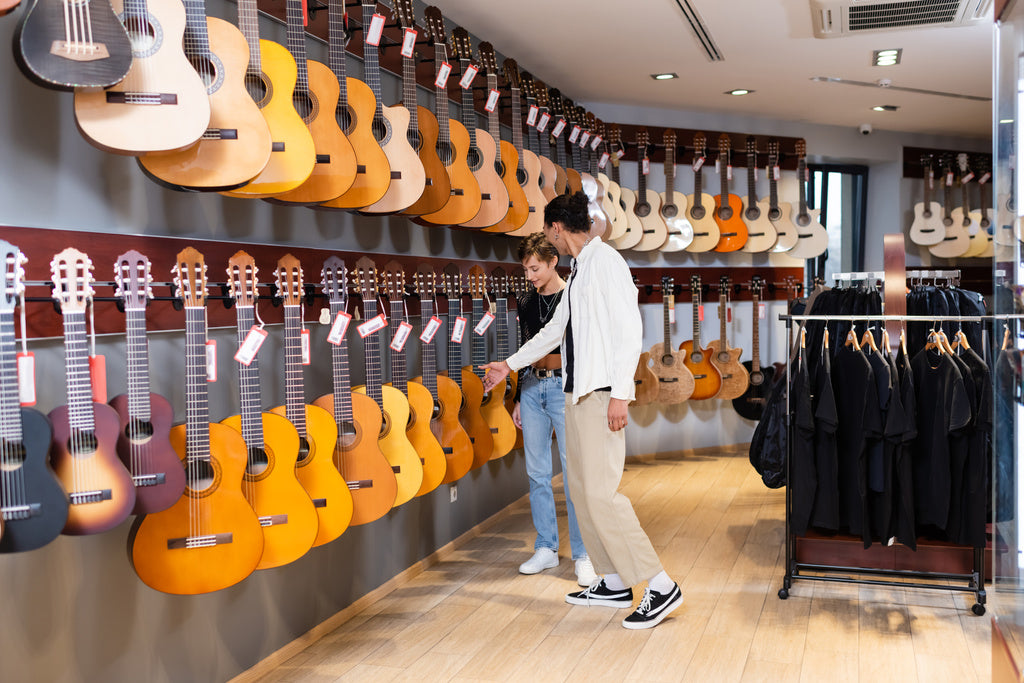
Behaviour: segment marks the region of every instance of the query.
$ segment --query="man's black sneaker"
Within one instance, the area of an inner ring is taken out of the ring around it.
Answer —
[[[632,588],[627,588],[620,590],[609,589],[602,578],[593,583],[587,588],[581,591],[570,593],[566,596],[566,602],[573,605],[594,606],[604,606],[616,608],[627,608],[632,606],[633,598]]]
[[[677,582],[666,595],[646,587],[643,598],[635,611],[623,620],[623,627],[630,629],[642,629],[651,628],[657,625],[671,612],[683,603],[683,597]]]

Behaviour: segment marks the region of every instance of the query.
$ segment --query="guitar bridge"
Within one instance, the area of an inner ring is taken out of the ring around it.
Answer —
[[[259,517],[259,522],[261,527],[279,526],[288,523],[288,514],[279,514],[275,515],[263,516]]]
[[[201,137],[202,140],[238,140],[238,133],[237,129],[226,129],[210,128],[205,131]]]
[[[49,53],[72,61],[81,62],[94,61],[104,59],[110,58],[108,47],[103,43],[93,43],[89,44],[79,42],[53,41]]]
[[[166,480],[166,473],[155,473],[157,474],[139,475],[135,475],[132,477],[134,485],[137,487],[146,487],[164,484]]]
[[[350,490],[357,490],[365,488],[373,488],[373,480],[369,479],[365,479],[363,480],[354,480],[345,482]]]
[[[154,93],[119,91],[106,91],[105,95],[107,104],[126,104],[149,105],[178,105],[177,95],[173,93]]]
[[[0,515],[4,521],[17,520],[25,520],[39,515],[42,511],[42,507],[40,503],[31,503],[33,504],[10,506],[0,508]]]
[[[666,377],[659,377],[658,380],[660,382],[667,383],[671,383],[678,382],[679,378],[673,377],[670,378]],[[641,382],[637,382],[638,385]]]
[[[229,532],[228,533],[212,534],[197,536],[191,536],[168,539],[167,546],[169,550],[180,549],[188,549],[209,547],[213,547],[224,544],[229,544],[233,542],[233,534]]]
[[[314,508],[327,508],[327,499],[323,498],[313,499]]]
[[[112,491],[109,489],[98,490],[75,492],[69,494],[70,503],[73,505],[93,503],[96,503],[112,499]]]

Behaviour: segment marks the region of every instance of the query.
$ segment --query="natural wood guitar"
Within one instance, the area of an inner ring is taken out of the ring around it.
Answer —
[[[614,246],[619,250],[628,249],[639,242],[643,235],[640,220],[634,210],[636,203],[636,193],[621,181],[620,174],[619,158],[625,151],[621,141],[621,132],[619,126],[614,126],[611,132],[611,181],[620,186],[620,206],[625,217],[625,226],[620,236],[614,240]]]
[[[741,250],[748,253],[757,253],[769,251],[775,246],[778,236],[776,229],[769,217],[769,213],[765,207],[765,203],[758,200],[756,189],[756,171],[758,167],[757,158],[756,138],[752,136],[746,137],[747,195],[743,202],[741,216],[748,228],[748,238]]]
[[[720,238],[720,229],[714,216],[715,210],[715,200],[713,196],[703,191],[703,169],[706,159],[706,135],[702,132],[698,132],[693,137],[694,153],[693,169],[694,175],[694,193],[687,196],[686,216],[693,228],[694,239],[686,249],[689,252],[707,252],[716,248]]]
[[[718,370],[711,361],[712,352],[710,347],[706,348],[702,346],[700,331],[701,327],[702,308],[701,301],[702,288],[700,276],[694,274],[691,279],[693,335],[691,340],[682,343],[679,348],[683,355],[685,364],[692,374],[694,381],[694,389],[690,399],[702,400],[713,398],[718,394],[722,384],[722,379]]]
[[[503,218],[493,225],[482,229],[486,232],[503,233],[517,233],[531,216],[529,203],[524,189],[520,183],[520,178],[526,179],[525,168],[523,167],[521,129],[517,145],[501,139],[499,110],[498,69],[493,46],[489,42],[483,41],[478,45],[478,55],[486,75],[488,97],[484,107],[487,111],[488,133],[498,146],[498,152],[494,163],[495,169],[501,178],[509,199],[506,213]],[[541,223],[537,230],[543,227]]]
[[[169,594],[190,595],[213,592],[237,584],[254,571],[263,553],[264,538],[259,519],[242,492],[242,483],[247,463],[246,443],[238,432],[222,424],[209,424],[207,380],[206,267],[202,254],[190,247],[178,253],[174,270],[177,290],[185,308],[186,402],[186,423],[171,429],[171,443],[184,464],[187,484],[185,494],[170,508],[158,513],[136,517],[128,537],[129,558],[138,577],[153,589]]]
[[[569,126],[566,104],[559,89],[549,89],[547,96],[549,100],[552,119],[551,134],[558,166],[564,170],[566,177],[566,183],[562,192],[571,194],[582,191],[582,180],[578,171],[572,164],[572,157],[568,153],[566,149],[567,130]]]
[[[674,252],[684,250],[693,240],[693,228],[686,216],[686,196],[675,191],[675,177],[677,140],[675,131],[668,128],[664,134],[663,141],[665,152],[665,160],[664,164],[666,181],[666,190],[661,196],[660,216],[666,226],[667,232],[665,241],[659,249],[665,252]]]
[[[969,184],[974,180],[975,174],[968,167],[967,153],[962,153],[957,156],[960,173],[961,205],[953,210],[953,220],[961,225],[967,232],[969,236],[969,246],[962,256],[969,258],[979,257],[987,251],[992,238],[980,225],[982,216],[981,211],[971,211],[969,196],[970,198]]]
[[[739,197],[728,190],[732,175],[731,152],[731,140],[727,134],[721,134],[718,141],[719,149],[719,170],[721,193],[715,196],[715,207],[714,217],[719,226],[719,241],[715,248],[716,252],[731,252],[739,250],[746,244],[748,237],[748,229],[742,218],[742,202]]]
[[[824,253],[828,246],[828,233],[818,220],[820,209],[812,210],[808,208],[806,185],[808,181],[808,171],[806,165],[806,143],[801,139],[796,144],[796,153],[798,157],[798,175],[797,179],[799,199],[799,211],[793,220],[797,228],[797,242],[787,253],[794,258],[803,259],[815,258]]]
[[[537,212],[541,214],[541,221],[543,221],[542,207],[557,195],[556,188],[558,173],[554,163],[551,159],[548,138],[539,134],[537,129],[540,116],[535,83],[533,78],[528,72],[521,72],[520,78],[523,94],[526,100],[527,110],[526,122],[527,128],[527,148],[537,159],[539,166],[537,183],[545,200],[538,205]]]
[[[762,366],[760,362],[759,322],[760,314],[760,296],[762,288],[762,281],[760,276],[754,275],[751,284],[752,306],[752,359],[743,363],[744,368],[749,372],[749,385],[744,394],[734,399],[732,403],[734,408],[739,415],[750,420],[760,420],[774,381],[774,368],[770,366]]]
[[[552,140],[551,131],[553,127],[551,113],[548,107],[549,95],[547,87],[537,79],[533,79],[539,110],[536,126],[536,131],[539,138],[539,146],[541,157],[547,159],[554,170],[553,188],[549,200],[560,194],[566,193],[568,186],[568,175],[562,161],[555,154],[552,149]]]
[[[651,369],[657,378],[657,402],[665,404],[679,403],[689,399],[694,390],[694,378],[686,364],[683,355],[675,349],[671,341],[671,311],[674,307],[674,279],[669,276],[663,276],[661,283],[663,296],[663,327],[664,335],[663,342],[654,345],[647,354],[652,363]]]
[[[775,253],[786,252],[793,248],[798,241],[797,228],[791,219],[792,208],[789,202],[779,202],[778,189],[778,181],[781,176],[780,159],[780,147],[777,139],[773,138],[768,141],[768,164],[769,196],[767,200],[767,206],[761,205],[762,212],[766,212],[776,231],[776,242],[771,251]]]
[[[541,161],[535,150],[524,147],[521,108],[521,91],[518,66],[512,58],[506,58],[503,63],[503,72],[511,94],[511,118],[512,144],[519,156],[519,165],[515,172],[516,180],[524,194],[526,205],[526,217],[522,225],[512,235],[521,236],[543,231],[543,210],[548,201],[542,189],[543,178]],[[494,97],[495,87],[488,97]],[[510,190],[510,199],[514,194]]]
[[[657,192],[648,190],[647,180],[650,168],[649,149],[650,144],[648,131],[644,128],[639,130],[637,134],[638,156],[638,182],[637,201],[633,211],[640,220],[641,226],[641,240],[631,248],[636,251],[650,251],[659,249],[665,242],[668,236],[667,228],[664,221],[660,216],[661,198]]]
[[[629,405],[643,406],[658,401],[660,386],[658,377],[652,369],[652,359],[649,352],[643,351],[640,356],[634,375],[635,393],[635,398]]]
[[[950,158],[943,157],[943,218],[944,234],[943,241],[928,247],[929,252],[934,256],[945,258],[955,258],[964,254],[970,246],[970,236],[961,221],[957,221],[953,215],[951,187],[954,181],[954,176]]]
[[[490,281],[491,289],[495,296],[495,349],[498,358],[508,358],[512,352],[510,341],[508,298],[517,296],[515,290],[514,277],[508,276],[503,268],[497,267],[490,273]],[[519,373],[513,372],[508,375],[503,400],[507,412],[511,415],[514,412]],[[522,431],[517,428],[517,434],[513,448],[518,449],[523,447],[522,436]]]
[[[300,444],[296,428],[282,415],[261,411],[260,379],[258,355],[253,351],[248,365],[237,358],[241,414],[224,419],[221,423],[238,431],[245,441],[248,458],[242,488],[247,500],[257,515],[264,535],[264,549],[256,569],[265,569],[282,566],[300,558],[312,547],[318,532],[318,516],[312,500],[297,478],[296,469]],[[256,327],[257,271],[253,257],[240,250],[229,259],[228,280],[235,303],[239,352],[247,348],[247,338]]]
[[[923,173],[923,201],[916,203],[914,207],[914,218],[910,228],[909,236],[912,242],[921,246],[930,246],[941,242],[945,234],[945,229],[942,223],[942,207],[938,201],[932,200],[932,192],[934,188],[934,170],[932,166],[933,155],[922,155],[921,162]]]
[[[490,327],[487,321],[494,322],[494,316],[490,313],[489,306],[485,309],[485,295],[487,287],[487,275],[481,266],[475,265],[470,268],[469,277],[469,286],[472,305],[472,317],[469,322],[471,338],[470,344],[472,365],[468,369],[478,377],[482,384],[484,372],[481,367],[488,362],[486,335]],[[490,391],[483,393],[480,410],[492,433],[493,447],[490,459],[496,459],[507,455],[513,448],[517,435],[517,429],[505,404],[507,383],[503,381]]]
[[[275,276],[277,288],[283,300],[284,316],[285,404],[269,411],[285,417],[295,426],[299,439],[299,452],[295,470],[296,477],[313,503],[318,519],[318,531],[312,547],[321,546],[341,536],[348,528],[353,515],[353,500],[347,484],[332,460],[338,433],[337,425],[332,415],[321,407],[306,404],[304,382],[304,357],[309,355],[309,331],[303,329],[303,272],[299,261],[289,253],[278,260]]]
[[[713,365],[717,368],[722,380],[721,388],[715,397],[720,399],[731,400],[744,394],[749,384],[749,375],[747,369],[738,361],[742,354],[742,349],[729,346],[726,331],[728,312],[728,293],[731,285],[729,276],[721,276],[719,288],[719,312],[720,336],[718,340],[708,343],[711,354],[710,358]]]

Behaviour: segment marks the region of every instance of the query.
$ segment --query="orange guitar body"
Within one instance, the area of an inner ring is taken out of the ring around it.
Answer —
[[[390,186],[391,170],[387,156],[375,137],[372,128],[372,124],[376,109],[376,99],[370,87],[361,81],[350,77],[346,79],[348,107],[351,125],[344,131],[353,150],[358,164],[355,178],[351,186],[344,194],[320,205],[328,208],[351,209],[369,206],[382,198]]]
[[[500,155],[504,171],[501,177],[509,198],[508,210],[504,218],[493,226],[484,229],[485,232],[494,232],[507,233],[515,231],[521,228],[531,216],[529,204],[524,189],[519,183],[517,177],[517,170],[519,163],[519,155],[514,145],[508,141],[502,140],[499,145]]]
[[[567,181],[568,190],[564,190],[564,192],[569,192],[574,193],[582,191],[582,178],[579,172],[571,168],[567,168],[565,170]]]
[[[480,411],[486,422],[489,426],[493,442],[493,449],[490,459],[498,459],[508,454],[515,445],[517,437],[517,430],[510,414],[505,405],[505,389],[507,385],[503,382],[491,392],[483,396]],[[464,377],[466,371],[472,372],[472,368],[464,368]]]
[[[482,195],[480,185],[468,164],[466,155],[470,145],[469,133],[461,123],[453,119],[449,120],[452,161],[446,168],[452,194],[444,206],[436,212],[423,215],[416,221],[436,225],[458,225],[472,220],[481,209]]]
[[[456,383],[446,376],[439,374],[437,380],[438,400],[432,411],[430,427],[433,434],[442,447],[447,462],[445,475],[441,483],[451,483],[458,480],[472,469],[474,461],[474,450],[472,442],[461,422],[459,413],[462,402],[462,393]],[[418,377],[410,382],[422,382],[422,377]]]
[[[451,192],[451,182],[446,168],[438,155],[436,148],[439,132],[439,124],[434,114],[428,109],[422,106],[417,106],[417,118],[420,141],[419,158],[423,166],[426,180],[423,193],[417,201],[402,213],[413,216],[440,211],[452,197]]]
[[[695,348],[694,340],[690,340],[682,343],[678,349],[684,354],[684,363],[694,377],[694,389],[689,399],[698,400],[709,399],[715,397],[721,389],[722,379],[717,368],[711,362],[712,349],[709,347],[705,349]],[[701,359],[697,361],[692,360],[695,351],[701,354]]]
[[[423,474],[421,486],[415,495],[422,496],[438,487],[445,478],[448,466],[443,447],[432,431],[430,417],[433,412],[433,399],[428,389],[421,384],[414,382],[407,382],[407,395],[410,411],[410,415],[405,434],[418,455],[422,465]]]
[[[713,250],[719,252],[731,252],[739,250],[746,244],[748,237],[748,228],[741,218],[743,210],[742,202],[739,196],[732,194],[728,194],[726,202],[731,211],[731,215],[728,219],[724,219],[719,215],[723,202],[722,195],[715,195],[715,210],[713,214],[714,220],[718,224],[720,233],[718,244]]]
[[[490,460],[494,449],[493,438],[490,426],[484,418],[481,412],[481,407],[484,393],[482,381],[470,370],[462,367],[461,371],[462,381],[462,393],[459,412],[459,419],[470,439],[473,449],[473,456],[472,469],[477,469]]]

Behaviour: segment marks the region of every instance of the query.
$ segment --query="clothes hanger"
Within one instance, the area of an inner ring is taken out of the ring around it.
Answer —
[[[949,339],[945,332],[940,329],[937,333],[939,342],[942,346],[944,351],[949,354],[954,355],[955,351],[950,343]]]
[[[891,342],[890,337],[887,330],[883,328],[882,333],[882,347],[884,356],[888,359],[891,355]]]
[[[954,336],[954,341],[953,345],[955,349],[962,350],[968,350],[971,348],[965,334],[962,330],[958,330]]]
[[[871,327],[868,327],[865,331],[860,341],[859,347],[862,348],[866,346],[873,352],[878,352],[878,346],[877,346],[873,335],[871,331]]]
[[[843,347],[848,347],[852,346],[856,351],[861,351],[861,346],[857,339],[855,329],[851,327],[850,331],[847,334],[845,342]]]
[[[905,331],[901,326],[900,337],[900,342],[899,340],[900,348],[906,358],[909,355],[907,350],[906,343],[906,335]]]
[[[823,350],[829,350],[829,332],[826,326],[823,335]]]
[[[929,332],[925,346],[925,350],[934,350],[940,355],[946,352],[945,351],[942,345],[939,337],[939,333],[932,329]]]
[[[1011,338],[1011,333],[1009,325],[1004,324],[1004,334],[1002,343],[1001,350],[1004,351],[1010,348]]]

